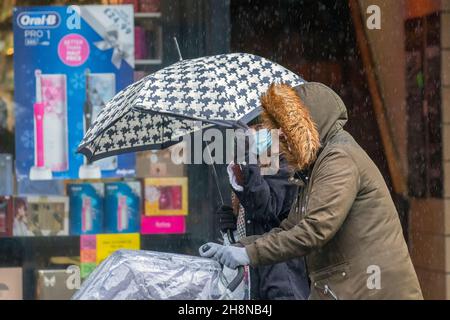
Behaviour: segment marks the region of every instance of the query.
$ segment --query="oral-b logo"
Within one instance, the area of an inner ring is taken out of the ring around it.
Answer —
[[[25,29],[36,28],[55,28],[59,26],[61,19],[58,13],[49,11],[50,12],[44,11],[39,12],[24,12],[20,14],[17,18],[17,22],[20,27]]]

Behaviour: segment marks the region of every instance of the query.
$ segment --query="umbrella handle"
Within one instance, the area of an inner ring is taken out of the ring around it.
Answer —
[[[237,269],[237,274],[229,284],[228,283],[227,289],[231,291],[232,292],[234,292],[244,278],[244,270],[245,272],[244,266],[239,266]]]
[[[214,162],[212,161],[212,157],[211,152],[209,146],[209,144],[206,144],[206,146],[211,162],[213,171],[213,175],[218,193],[220,198],[221,204],[222,205],[224,205],[224,201],[223,197],[219,183],[219,179],[215,166]]]

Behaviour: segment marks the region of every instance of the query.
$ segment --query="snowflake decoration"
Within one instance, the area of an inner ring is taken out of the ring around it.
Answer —
[[[83,72],[79,72],[81,73],[74,73],[72,77],[70,78],[70,82],[71,86],[74,90],[83,89],[85,88],[85,73]]]
[[[21,144],[27,149],[33,148],[34,146],[34,135],[33,131],[29,130],[24,130],[20,137]]]

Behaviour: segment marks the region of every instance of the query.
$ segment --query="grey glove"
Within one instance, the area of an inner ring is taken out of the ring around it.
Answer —
[[[204,257],[211,258],[232,269],[235,269],[239,266],[247,265],[251,262],[244,247],[226,246],[221,245],[214,243],[207,243],[199,248],[200,255]]]

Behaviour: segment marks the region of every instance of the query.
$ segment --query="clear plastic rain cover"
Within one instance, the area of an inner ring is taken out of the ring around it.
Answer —
[[[238,293],[243,290],[237,290],[233,293],[227,289],[228,281],[222,273],[221,265],[213,260],[199,257],[168,253],[148,251],[118,250],[102,262],[83,283],[81,287],[71,299],[76,300],[107,300],[120,299],[147,300],[170,299],[198,299],[202,300],[215,299],[242,299]]]

